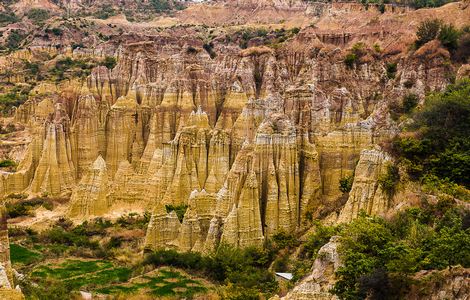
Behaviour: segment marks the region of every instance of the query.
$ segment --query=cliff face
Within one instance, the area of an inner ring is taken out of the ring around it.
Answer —
[[[384,215],[391,206],[390,198],[381,188],[378,181],[380,176],[385,173],[387,164],[391,163],[391,158],[386,154],[380,151],[374,150],[362,150],[359,161],[355,169],[353,184],[347,201],[340,213],[338,218],[338,222],[348,222],[357,217],[358,213],[362,211],[371,215]]]
[[[175,247],[181,250],[208,251],[223,242],[239,246],[259,245],[278,231],[294,232],[304,229],[312,220],[340,202],[339,179],[355,171],[354,184],[348,200],[335,220],[346,222],[355,217],[360,210],[377,214],[384,214],[390,205],[378,187],[377,180],[389,158],[373,147],[396,131],[397,124],[389,118],[389,103],[412,92],[421,97],[427,92],[440,89],[448,83],[452,66],[443,63],[448,58],[443,51],[419,55],[389,46],[390,42],[412,36],[415,29],[404,23],[417,16],[416,12],[399,11],[382,14],[375,10],[366,11],[355,3],[307,5],[302,1],[229,1],[194,5],[174,16],[182,24],[193,18],[206,18],[192,13],[205,6],[206,10],[277,11],[266,20],[256,17],[259,23],[267,24],[283,15],[291,19],[299,11],[308,16],[315,16],[318,24],[306,27],[284,43],[271,47],[259,46],[261,37],[253,38],[246,49],[240,50],[238,34],[229,31],[210,34],[197,26],[184,25],[157,29],[147,24],[133,25],[94,23],[108,34],[110,40],[92,43],[90,47],[56,49],[42,39],[32,39],[29,50],[10,55],[9,60],[27,59],[36,60],[43,55],[66,57],[76,60],[101,59],[105,56],[114,56],[116,65],[94,67],[87,78],[63,80],[58,85],[40,84],[35,87],[29,100],[16,110],[15,120],[27,126],[33,138],[16,173],[1,173],[0,190],[1,195],[23,192],[31,194],[71,195],[69,215],[77,220],[127,211],[153,211],[146,241],[147,248]],[[363,55],[357,63],[348,67],[343,59],[357,41],[364,41]],[[182,223],[174,212],[166,213],[165,204],[175,206],[188,205]],[[448,9],[459,15],[469,15],[470,9],[453,5]],[[398,63],[393,79],[386,74],[388,62]],[[374,51],[370,45],[377,40],[383,46],[383,52]],[[397,31],[387,31],[382,28],[392,21]],[[247,13],[238,23],[249,24]],[[80,7],[82,2],[73,0],[69,5]],[[121,28],[124,33],[118,34],[114,28]],[[226,21],[215,19],[216,24]]]

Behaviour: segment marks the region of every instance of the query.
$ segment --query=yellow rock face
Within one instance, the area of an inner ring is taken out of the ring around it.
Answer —
[[[378,182],[379,176],[386,171],[386,164],[392,160],[388,155],[381,151],[375,150],[363,150],[360,155],[360,159],[356,167],[355,172],[354,180],[351,191],[350,191],[348,200],[341,212],[338,219],[339,222],[348,222],[357,217],[360,211],[373,215],[384,215],[391,205],[389,197],[382,191]]]
[[[105,160],[100,156],[99,156],[82,178],[72,194],[70,202],[70,208],[68,212],[68,215],[73,218],[88,218],[103,215],[108,212],[111,204],[108,200],[109,185],[108,176],[109,178],[108,171]]]
[[[5,206],[2,204],[0,207],[0,287],[2,292],[3,290],[6,294],[8,290],[12,290],[14,287],[13,274],[13,270],[11,266],[10,255],[10,247],[8,234],[7,221],[7,214]],[[0,297],[2,295],[0,291]]]
[[[15,121],[26,126],[34,137],[15,173],[0,173],[0,195],[25,192],[29,194],[71,195],[68,215],[76,220],[133,211],[151,211],[152,215],[147,233],[146,248],[164,247],[203,252],[212,251],[221,241],[238,246],[260,245],[279,231],[296,232],[306,228],[325,211],[337,222],[339,216],[330,209],[340,205],[339,180],[357,170],[353,187],[346,205],[338,208],[340,222],[347,222],[355,217],[359,210],[381,215],[390,207],[376,183],[387,157],[373,147],[393,133],[396,127],[387,114],[390,100],[404,95],[401,79],[417,82],[410,91],[420,95],[444,87],[447,79],[439,71],[440,62],[427,61],[434,72],[425,72],[421,62],[408,58],[401,62],[395,81],[387,79],[383,61],[373,57],[352,69],[346,67],[343,58],[348,36],[339,34],[327,35],[309,28],[276,50],[263,47],[251,47],[242,51],[237,47],[218,45],[216,57],[203,50],[196,37],[159,36],[165,43],[134,41],[96,49],[101,53],[114,53],[118,64],[111,70],[98,65],[84,81],[72,80],[56,84],[38,84],[31,93],[30,99],[16,110]],[[166,213],[165,204],[188,207],[181,223],[176,213]],[[94,56],[77,50],[72,55]],[[31,55],[23,52],[16,59]],[[193,52],[183,45],[195,47]]]

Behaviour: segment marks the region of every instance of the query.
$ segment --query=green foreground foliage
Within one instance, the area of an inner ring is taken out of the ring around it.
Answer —
[[[221,245],[212,255],[206,256],[194,252],[180,253],[174,250],[158,250],[148,255],[144,261],[144,265],[152,265],[156,267],[165,266],[171,266],[184,269],[230,287],[230,295],[239,295],[233,298],[230,296],[229,299],[258,299],[261,292],[270,295],[277,291],[277,283],[272,272],[267,270],[273,258],[273,252],[266,250],[251,247],[244,249],[239,249],[225,245]]]
[[[392,148],[399,161],[406,169],[413,179],[420,180],[428,186],[444,187],[443,192],[465,199],[469,195],[464,190],[470,188],[470,138],[469,134],[470,130],[470,80],[464,80],[448,87],[444,92],[433,94],[427,97],[423,108],[412,115],[413,123],[407,128],[406,132],[395,139],[392,144]],[[454,185],[460,185],[464,187],[460,189]]]
[[[340,231],[341,241],[340,253],[342,254],[344,265],[336,273],[339,278],[332,292],[342,299],[364,299],[369,295],[370,299],[402,299],[412,282],[411,275],[420,270],[443,269],[449,266],[461,265],[466,268],[470,267],[470,213],[458,207],[450,201],[440,201],[436,204],[423,203],[421,208],[412,208],[400,213],[388,222],[382,218],[363,215],[345,227]]]

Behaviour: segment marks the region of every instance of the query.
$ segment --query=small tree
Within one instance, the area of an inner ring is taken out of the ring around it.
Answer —
[[[437,38],[441,27],[442,25],[442,21],[438,19],[429,19],[422,21],[419,25],[416,34],[417,35],[416,46],[419,47],[430,41],[431,41]]]
[[[441,26],[440,31],[438,37],[443,46],[450,50],[454,50],[457,49],[458,45],[458,41],[461,34],[459,30],[458,30],[451,24],[445,24]]]

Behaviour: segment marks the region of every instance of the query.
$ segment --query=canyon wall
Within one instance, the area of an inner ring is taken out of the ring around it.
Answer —
[[[222,242],[238,246],[261,245],[278,231],[295,232],[304,230],[313,220],[325,218],[346,223],[363,210],[374,214],[386,214],[392,200],[384,196],[377,181],[389,159],[376,145],[395,134],[398,124],[389,117],[389,103],[413,92],[423,98],[425,92],[442,89],[449,82],[447,56],[443,51],[419,55],[386,47],[382,54],[366,47],[360,61],[348,67],[343,60],[353,44],[360,40],[393,40],[402,35],[403,25],[395,32],[386,32],[373,25],[364,33],[332,29],[326,32],[324,23],[334,17],[331,10],[349,13],[353,8],[334,4],[329,12],[318,12],[319,25],[304,28],[294,37],[276,47],[256,46],[241,50],[236,43],[226,42],[226,37],[214,38],[211,53],[199,35],[198,26],[177,26],[152,35],[122,35],[119,42],[110,41],[89,49],[77,48],[62,55],[77,59],[108,53],[116,58],[117,64],[109,69],[103,65],[93,68],[85,80],[66,80],[57,85],[39,85],[32,91],[34,96],[16,110],[15,120],[27,126],[34,136],[16,172],[0,173],[0,192],[2,196],[24,192],[31,195],[71,196],[67,216],[77,221],[120,213],[152,211],[146,239],[147,248],[170,247],[182,250],[209,251]],[[355,172],[354,183],[346,202],[339,188],[339,180]],[[397,73],[392,77],[386,72],[389,61],[397,62]],[[31,47],[27,55],[32,57],[49,49]],[[370,18],[378,16],[378,11],[359,11]],[[184,216],[177,216],[174,207],[186,207]],[[304,9],[304,4],[297,3],[286,10]],[[246,8],[250,5],[241,1],[235,5]],[[390,13],[382,17],[386,22],[394,15]],[[280,1],[275,4],[284,7],[288,1]],[[354,28],[350,20],[345,28]]]

